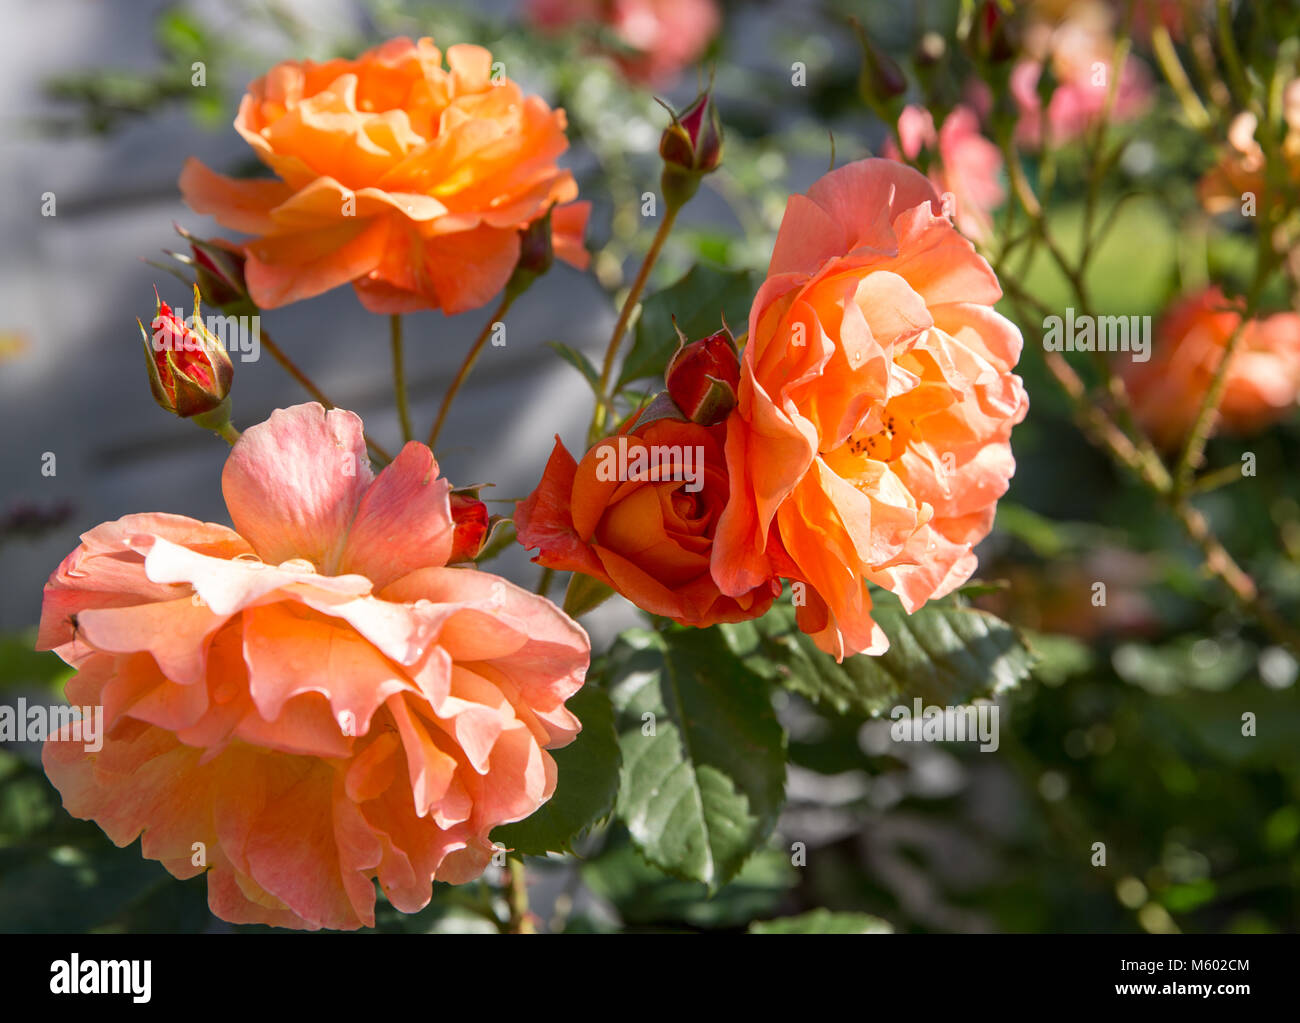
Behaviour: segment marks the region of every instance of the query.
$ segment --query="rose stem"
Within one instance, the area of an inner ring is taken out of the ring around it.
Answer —
[[[650,273],[674,224],[680,206],[668,205],[654,238],[625,300],[607,346],[597,388],[597,402],[589,432],[589,443],[597,440],[605,425],[606,410],[611,400],[608,390],[613,367],[620,344],[633,311],[637,305]]]
[[[517,294],[508,288],[498,306],[491,315],[474,341],[460,367],[444,395],[436,418],[428,437],[427,443],[431,450],[435,446],[453,402],[460,388],[467,378],[490,335],[495,324],[503,320]]]
[[[395,400],[404,442],[411,440],[413,435],[411,427],[404,368],[403,351],[402,324],[400,314],[393,314],[389,317]]]
[[[507,898],[509,909],[508,932],[518,934],[531,934],[537,932],[529,911],[529,902],[525,866],[521,858],[508,857],[509,880]]]
[[[271,354],[274,359],[296,380],[302,385],[307,392],[328,410],[338,408],[320,389],[280,348],[264,330],[260,334],[260,342]],[[392,462],[392,456],[380,445],[365,434],[366,445],[386,464]]]

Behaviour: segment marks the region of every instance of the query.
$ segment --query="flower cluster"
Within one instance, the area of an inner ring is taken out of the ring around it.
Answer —
[[[846,165],[789,201],[765,282],[754,299],[732,412],[715,425],[700,425],[681,409],[667,418],[644,416],[576,461],[558,441],[538,489],[518,507],[519,538],[545,566],[591,574],[646,609],[694,626],[761,615],[787,579],[797,585],[798,624],[835,657],[886,650],[889,641],[870,616],[869,582],[894,591],[910,611],[962,584],[977,566],[973,548],[991,529],[995,507],[1014,470],[1009,432],[1027,414],[1027,396],[1014,369],[1022,344],[1017,328],[991,308],[1002,295],[987,263],[940,212],[940,198],[926,177],[893,161],[876,159]],[[601,479],[600,468],[627,450],[648,451],[647,457]],[[692,449],[703,466],[696,491],[685,477]]]
[[[144,338],[150,387],[162,408],[217,433],[232,445],[221,481],[231,526],[166,514],[132,514],[89,530],[48,580],[38,641],[78,670],[66,692],[79,705],[104,707],[103,747],[49,741],[43,761],[68,810],[184,878],[206,873],[211,911],[230,922],[343,929],[374,925],[377,884],[393,907],[411,913],[429,902],[433,880],[461,883],[480,876],[498,848],[492,830],[534,815],[561,783],[550,751],[572,741],[582,725],[565,704],[583,686],[592,653],[584,628],[543,595],[482,570],[496,522],[475,487],[457,489],[441,477],[433,449],[449,404],[488,336],[481,335],[445,396],[427,446],[411,440],[397,316],[417,310],[467,311],[504,292],[502,311],[557,259],[584,268],[587,209],[561,159],[568,145],[564,112],[521,90],[482,47],[395,39],[352,59],[281,63],[247,88],[234,127],[274,176],[237,180],[188,160],[178,183],[187,204],[245,238],[201,239],[181,228],[196,307],[189,321],[160,299]],[[608,387],[618,344],[674,217],[724,161],[723,120],[710,86],[671,119],[659,143],[665,213],[649,258],[627,297],[599,380],[590,447],[576,458],[558,438],[535,491],[514,508],[516,538],[546,569],[584,575],[591,603],[615,591],[646,612],[698,629],[755,619],[790,598],[799,628],[835,659],[883,653],[890,641],[873,617],[872,586],[892,591],[909,612],[965,583],[1014,470],[1010,434],[1027,413],[1017,328],[994,309],[1002,290],[974,242],[991,238],[993,210],[1003,201],[1002,156],[982,132],[975,105],[930,112],[885,89],[900,140],[888,156],[849,163],[789,198],[767,269],[738,336],[711,309],[674,311],[705,329],[663,358],[663,390],[633,408],[627,392]],[[231,416],[232,362],[199,317],[199,301],[260,323],[260,312],[308,298],[350,284],[365,309],[393,317],[394,386],[405,445],[391,458],[352,413],[336,408],[268,336],[259,340],[319,401],[280,410],[241,433]],[[713,2],[533,7],[546,24],[608,17],[632,50],[617,55],[629,77],[658,80],[697,56],[717,28]]]

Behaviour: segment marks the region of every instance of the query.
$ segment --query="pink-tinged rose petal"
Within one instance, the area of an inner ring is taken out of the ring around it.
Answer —
[[[429,447],[409,441],[392,463],[384,469],[362,498],[356,517],[351,526],[340,564],[340,571],[366,575],[378,589],[418,568],[445,565],[451,553],[455,529],[450,508],[451,485],[438,477],[438,466]]]
[[[312,403],[274,411],[268,421],[246,430],[231,452],[222,477],[222,490],[237,532],[249,541],[264,562],[275,564],[295,558],[307,559],[323,574],[334,574],[362,496],[373,480],[366,452],[361,420],[352,413]]]

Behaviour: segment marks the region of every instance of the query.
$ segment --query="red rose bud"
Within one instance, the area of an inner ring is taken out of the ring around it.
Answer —
[[[673,121],[661,136],[660,153],[665,162],[698,174],[710,173],[721,164],[723,145],[723,133],[717,109],[710,92],[706,90],[680,114],[673,114]]]
[[[1008,61],[1016,55],[1019,49],[1019,29],[1013,18],[1010,7],[1004,7],[1001,0],[983,0],[976,10],[973,21],[969,26],[966,38],[968,50],[977,63],[999,64]]]
[[[201,324],[199,286],[194,285],[194,319],[187,323],[159,298],[156,313],[148,333],[139,320],[153,396],[160,406],[182,418],[196,417],[222,410],[228,419],[228,398],[233,376],[233,366],[219,339],[206,330]]]
[[[251,309],[251,301],[245,279],[245,256],[235,248],[216,240],[205,240],[195,237],[178,224],[174,228],[190,245],[195,279],[204,300],[210,304],[224,308],[248,304]]]
[[[667,367],[666,382],[668,393],[679,409],[693,422],[707,426],[722,422],[736,405],[740,373],[739,356],[730,332],[725,328],[698,341],[687,343],[684,339]]]
[[[484,503],[468,491],[457,491],[450,494],[451,512],[454,523],[453,547],[449,563],[472,561],[480,554],[490,532],[490,516]]]
[[[700,176],[713,172],[721,164],[723,148],[723,132],[718,112],[709,90],[705,91],[680,114],[670,111],[672,122],[661,136],[660,153],[664,163],[662,183],[666,199],[670,205],[680,205],[690,198],[698,187]]]

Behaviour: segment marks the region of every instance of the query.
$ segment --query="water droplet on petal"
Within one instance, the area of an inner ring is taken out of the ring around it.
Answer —
[[[312,562],[304,558],[291,558],[280,563],[277,567],[281,570],[291,572],[296,572],[310,574],[316,574],[316,568]]]

